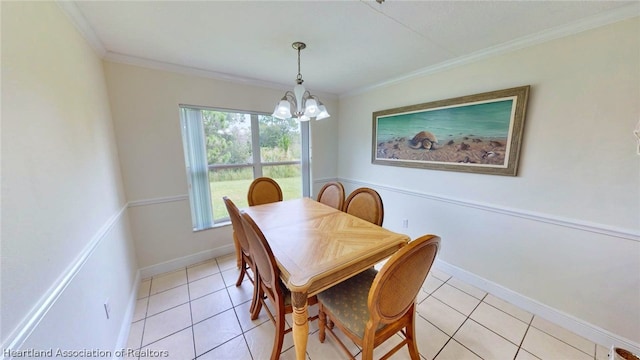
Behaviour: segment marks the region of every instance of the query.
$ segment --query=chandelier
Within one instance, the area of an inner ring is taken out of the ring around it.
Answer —
[[[294,117],[301,121],[308,121],[312,119],[319,120],[330,117],[325,107],[319,99],[304,88],[302,76],[300,70],[300,51],[306,48],[306,44],[301,42],[295,42],[291,45],[298,53],[298,72],[295,85],[293,91],[287,91],[276,106],[272,116],[281,119],[286,119]]]

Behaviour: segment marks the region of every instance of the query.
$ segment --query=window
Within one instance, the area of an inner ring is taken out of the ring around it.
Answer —
[[[273,177],[282,188],[285,200],[309,196],[308,135],[309,123],[300,123],[293,119],[281,120],[266,114],[224,110],[190,106],[180,106],[183,144],[188,181],[191,210],[194,231],[209,228],[218,223],[228,221],[228,215],[221,197],[228,196],[241,208],[247,206],[247,191],[252,180],[261,176]]]

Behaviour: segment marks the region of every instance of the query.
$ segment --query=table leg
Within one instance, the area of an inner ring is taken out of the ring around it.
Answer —
[[[304,360],[306,357],[306,349],[309,330],[308,318],[307,297],[308,297],[307,293],[292,292],[293,318],[293,337],[297,360]]]

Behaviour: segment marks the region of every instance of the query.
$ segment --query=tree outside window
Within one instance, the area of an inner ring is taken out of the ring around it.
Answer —
[[[303,197],[303,181],[308,181],[308,174],[303,177],[302,164],[302,140],[300,123],[293,119],[282,120],[263,114],[191,107],[181,107],[181,117],[187,174],[189,178],[190,198],[195,231],[210,227],[216,223],[228,221],[228,215],[221,197],[227,196],[241,208],[247,206],[247,192],[252,179],[262,176],[270,177],[276,180],[282,188],[285,200]]]

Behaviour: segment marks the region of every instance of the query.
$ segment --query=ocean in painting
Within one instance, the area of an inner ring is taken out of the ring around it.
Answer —
[[[441,145],[444,141],[470,136],[481,138],[500,138],[507,139],[512,113],[512,109],[515,105],[515,98],[476,104],[430,110],[422,110],[417,112],[383,117],[378,117],[376,138],[378,143],[405,137],[409,139],[421,131],[429,131],[436,136]]]

